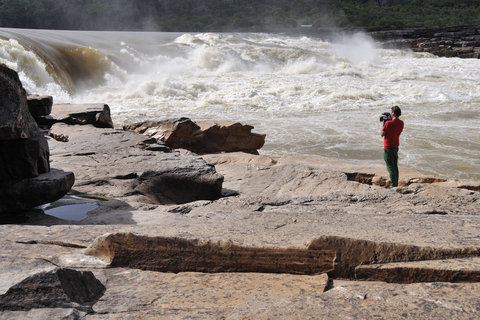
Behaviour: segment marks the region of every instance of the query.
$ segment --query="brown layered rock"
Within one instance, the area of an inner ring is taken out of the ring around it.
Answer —
[[[383,281],[393,283],[433,282],[480,282],[480,258],[476,257],[470,258],[436,260],[432,261],[428,260],[422,261],[377,264],[361,265],[355,268],[356,278],[360,280]]]
[[[11,310],[28,310],[36,308],[76,308],[82,310],[89,310],[94,303],[103,295],[105,288],[101,282],[95,278],[92,272],[88,271],[78,271],[70,269],[61,268],[51,271],[38,273],[27,278],[8,289],[6,293],[0,296],[0,311]]]
[[[229,272],[289,273],[294,274],[306,274],[310,275],[321,274],[333,270],[335,255],[332,250],[318,250],[314,248],[306,250],[298,249],[287,249],[244,247],[227,242],[220,242],[216,243],[203,241],[177,238],[153,237],[140,236],[131,233],[123,234],[117,234],[105,235],[96,240],[87,251],[89,254],[101,257],[108,261],[111,267],[126,267],[165,272],[204,272],[208,273]]]
[[[265,141],[265,135],[250,132],[254,127],[236,122],[221,122],[205,121],[196,123],[187,118],[181,118],[172,120],[158,121],[148,121],[124,126],[124,130],[128,130],[133,131],[153,137],[163,142],[170,147],[175,149],[179,148],[186,149],[199,154],[240,151],[254,154],[258,154],[257,150],[261,148]]]
[[[344,278],[355,278],[355,271],[358,266],[365,264],[375,264],[389,262],[431,260],[438,259],[479,256],[480,252],[480,248],[441,249],[398,244],[394,243],[382,243],[364,240],[340,238],[341,237],[322,237],[311,242],[309,249],[326,250],[336,250],[336,267],[330,276]],[[415,277],[411,277],[411,282],[414,282]]]

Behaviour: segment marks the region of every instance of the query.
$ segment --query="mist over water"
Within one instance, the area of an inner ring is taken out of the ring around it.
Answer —
[[[102,102],[110,105],[116,126],[138,121],[186,116],[193,120],[212,119],[241,121],[255,126],[254,131],[267,134],[266,143],[261,152],[268,154],[315,154],[336,158],[383,162],[380,114],[398,104],[402,109],[405,129],[400,142],[400,163],[426,173],[459,179],[480,180],[480,89],[480,61],[472,59],[442,58],[402,50],[382,49],[365,34],[344,34],[329,42],[313,38],[273,34],[204,33],[200,34],[165,33],[89,32],[0,29],[0,61],[17,70],[28,92],[53,95],[55,102]]]

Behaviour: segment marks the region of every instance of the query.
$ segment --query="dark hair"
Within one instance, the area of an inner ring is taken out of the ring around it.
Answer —
[[[401,116],[401,111],[400,107],[396,106],[395,106],[391,108],[392,111],[395,115],[397,117]]]

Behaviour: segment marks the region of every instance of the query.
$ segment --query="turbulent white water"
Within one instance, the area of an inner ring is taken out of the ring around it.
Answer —
[[[480,180],[480,60],[471,59],[443,58],[401,50],[382,49],[365,34],[339,35],[338,39],[328,42],[313,38],[272,34],[224,34],[217,33],[197,34],[57,31],[0,29],[0,61],[17,70],[27,91],[53,95],[56,102],[103,102],[110,105],[116,126],[148,119],[159,119],[186,116],[193,120],[220,119],[240,121],[255,126],[255,132],[267,134],[266,143],[261,152],[271,154],[316,154],[336,158],[363,160],[383,163],[383,141],[379,134],[381,127],[379,116],[396,104],[402,108],[405,129],[400,142],[400,163],[424,172],[457,179]]]

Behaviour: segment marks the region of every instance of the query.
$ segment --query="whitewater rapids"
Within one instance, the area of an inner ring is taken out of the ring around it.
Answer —
[[[266,143],[261,152],[267,154],[315,154],[329,157],[383,163],[380,115],[396,104],[402,108],[405,129],[400,141],[399,163],[423,172],[451,178],[480,181],[480,59],[441,58],[428,54],[413,53],[407,50],[384,49],[365,34],[344,34],[328,41],[310,37],[273,34],[223,33],[163,33],[67,31],[0,29],[0,61],[18,72],[25,88],[30,93],[53,95],[55,103],[74,103],[101,102],[110,105],[115,126],[150,119],[161,119],[185,116],[195,120],[233,120],[255,125],[255,132],[267,134]]]

